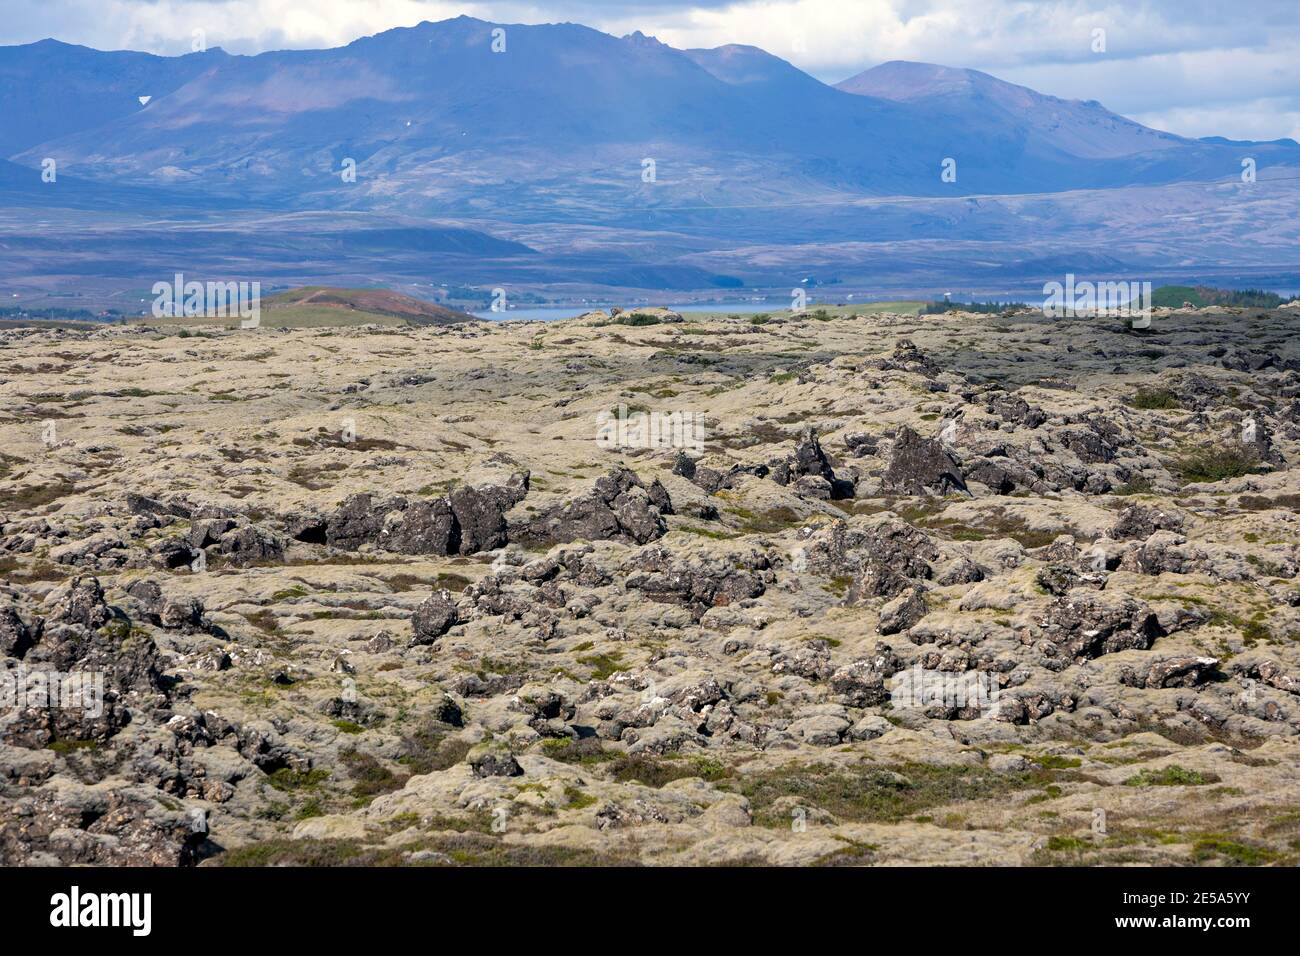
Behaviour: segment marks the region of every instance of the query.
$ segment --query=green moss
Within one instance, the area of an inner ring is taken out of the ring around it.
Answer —
[[[1052,836],[1044,847],[1049,851],[1055,852],[1072,851],[1079,851],[1093,848],[1092,844],[1088,841],[1073,837],[1065,836]]]
[[[820,867],[851,866],[858,866],[869,865],[874,862],[876,853],[879,849],[878,845],[853,840],[836,835],[835,839],[845,844],[843,847],[817,859],[812,865]]]
[[[728,513],[740,519],[742,523],[742,531],[747,534],[756,534],[777,533],[803,523],[803,519],[789,507],[781,506],[762,512],[755,512],[739,506],[732,506],[727,509]]]
[[[999,774],[980,768],[907,763],[890,767],[875,767],[847,770],[818,766],[791,767],[727,780],[718,787],[733,790],[749,800],[757,826],[789,827],[789,813],[775,809],[779,801],[794,796],[802,805],[823,809],[842,822],[898,822],[930,808],[967,800],[990,798],[1031,786],[1038,778],[1031,774]]]
[[[542,741],[541,748],[543,755],[550,759],[564,763],[590,766],[616,759],[617,754],[605,750],[600,740],[594,736],[580,739],[567,738],[547,739]]]
[[[354,782],[352,789],[353,796],[365,802],[377,796],[400,789],[405,783],[407,778],[398,775],[372,755],[350,748],[339,751],[339,761],[346,769],[349,776]]]
[[[268,783],[277,790],[285,792],[291,792],[314,789],[322,782],[329,777],[329,771],[318,768],[307,771],[300,771],[286,767],[279,769],[268,775]]]
[[[608,768],[614,780],[621,782],[636,781],[648,786],[658,788],[674,780],[697,777],[710,781],[717,781],[726,778],[730,772],[723,764],[712,758],[697,756],[689,758],[660,758],[643,755],[618,757]]]
[[[1025,801],[1027,805],[1040,803],[1059,798],[1063,794],[1062,788],[1054,784],[1050,784],[1045,787],[1041,793],[1035,794],[1030,797]]]
[[[397,762],[416,775],[421,775],[443,771],[462,762],[472,745],[462,739],[449,737],[447,726],[434,721],[425,721],[411,734],[403,738],[402,753]]]
[[[613,652],[576,657],[577,662],[592,668],[591,680],[603,680],[615,673],[622,670],[626,670],[626,665],[621,663],[622,652],[618,651]]]
[[[1174,468],[1184,483],[1211,483],[1239,477],[1257,472],[1260,468],[1260,460],[1253,450],[1242,447],[1220,445],[1195,451],[1176,461]]]
[[[294,820],[303,820],[324,815],[324,810],[321,801],[319,797],[312,797],[303,803],[294,814]]]
[[[1144,769],[1138,774],[1123,781],[1125,786],[1139,787],[1158,786],[1198,786],[1219,782],[1220,778],[1212,773],[1205,774],[1174,764],[1172,764],[1158,770]]]
[[[1159,410],[1176,409],[1182,407],[1176,394],[1166,389],[1139,389],[1129,401],[1133,408],[1148,410]]]
[[[1111,493],[1116,496],[1132,496],[1136,495],[1147,494],[1152,491],[1153,486],[1150,480],[1145,478],[1135,478],[1113,489]]]
[[[613,318],[612,323],[632,327],[643,327],[661,324],[663,320],[660,316],[636,312],[625,312]]]
[[[1217,609],[1212,611],[1207,621],[1208,625],[1234,627],[1241,635],[1246,646],[1254,646],[1259,643],[1271,640],[1271,634],[1264,620],[1266,616],[1263,612],[1257,612],[1248,619],[1226,611]]]
[[[98,748],[100,742],[93,740],[53,740],[46,745],[46,749],[61,754],[65,754],[83,750],[92,750]]]
[[[691,534],[715,540],[730,540],[743,536],[738,533],[732,533],[724,531],[701,528],[696,526],[686,525],[676,529],[682,532]]]
[[[33,486],[7,490],[5,494],[7,508],[13,511],[34,510],[45,506],[74,493],[76,489],[74,483],[63,481],[56,481]]]
[[[569,866],[637,866],[639,862],[633,858],[555,846],[535,846],[502,842],[496,835],[474,832],[444,832],[401,846],[371,845],[355,840],[270,839],[260,841],[225,852],[214,861],[216,865],[243,867],[290,866],[303,867],[386,867],[409,865],[409,852],[427,850],[439,855],[426,865],[558,867]]]
[[[828,592],[838,597],[843,597],[855,580],[850,576],[837,576],[830,579],[824,586]]]
[[[1065,757],[1058,755],[1043,755],[1035,758],[1035,762],[1045,769],[1065,769],[1078,768],[1081,764],[1080,758]]]
[[[1233,865],[1242,866],[1260,866],[1275,862],[1280,855],[1271,849],[1240,843],[1223,834],[1208,834],[1194,842],[1192,850],[1192,859],[1197,862],[1203,862],[1217,858],[1226,860]]]
[[[274,636],[280,634],[279,620],[274,613],[267,609],[263,609],[256,612],[248,613],[242,615],[249,623],[266,634]]]
[[[579,810],[593,805],[598,802],[596,798],[576,787],[572,786],[565,786],[564,791],[567,802],[567,809],[574,810]]]

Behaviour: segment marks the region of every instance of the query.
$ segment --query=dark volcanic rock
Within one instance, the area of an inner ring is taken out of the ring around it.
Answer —
[[[285,521],[286,531],[291,539],[306,543],[323,544],[327,543],[328,521],[324,516],[314,512],[303,512],[286,516]]]
[[[140,617],[159,627],[191,633],[211,631],[211,623],[205,618],[205,607],[201,600],[191,597],[168,599],[157,582],[147,579],[139,579],[127,586],[126,591],[136,600]]]
[[[7,605],[0,607],[0,654],[21,660],[27,652],[34,644],[39,636],[39,627],[29,626],[19,615],[16,608]]]
[[[18,865],[44,856],[65,865],[178,867],[194,864],[197,850],[207,839],[206,829],[194,828],[191,817],[120,789],[60,788],[44,789],[0,805],[0,865]]]
[[[620,540],[642,545],[663,536],[668,528],[662,515],[671,513],[671,501],[666,490],[657,479],[648,487],[630,470],[618,467],[596,481],[593,491],[551,508],[538,516],[510,529],[510,540],[539,545],[586,540]]]
[[[1128,686],[1152,689],[1176,687],[1193,687],[1213,679],[1219,662],[1216,658],[1187,656],[1180,656],[1163,659],[1138,666],[1125,665],[1120,668],[1120,682]]]
[[[658,547],[639,554],[630,565],[632,572],[627,578],[626,588],[640,592],[651,601],[684,605],[699,619],[709,608],[725,606],[762,595],[771,576],[770,563],[764,554],[754,553],[744,560],[744,566],[718,559],[682,560],[663,548]]]
[[[45,620],[38,639],[28,649],[24,659],[30,678],[25,694],[25,704],[5,728],[5,741],[22,747],[42,748],[57,740],[108,740],[132,719],[122,699],[134,695],[150,706],[165,704],[168,698],[155,643],[146,636],[132,630],[130,620],[107,604],[97,578],[75,578],[48,600],[54,610]]]
[[[328,518],[327,541],[330,546],[346,550],[355,550],[363,544],[376,541],[383,526],[383,517],[387,510],[376,506],[373,496],[368,493],[359,493],[347,497]]]
[[[832,467],[823,450],[814,431],[810,428],[805,428],[789,461],[791,474],[798,477],[809,476],[820,477],[832,482],[835,478]]]
[[[878,706],[890,698],[885,681],[902,668],[902,662],[894,651],[887,644],[879,643],[875,647],[870,658],[853,662],[838,669],[829,678],[830,688],[843,704],[854,707]]]
[[[174,570],[188,566],[197,558],[197,551],[183,538],[169,538],[158,542],[149,548],[150,562],[159,569]]]
[[[1130,504],[1124,508],[1108,536],[1115,540],[1145,540],[1158,530],[1180,531],[1184,523],[1182,516],[1173,511],[1146,507],[1136,504]]]
[[[175,501],[165,502],[133,492],[126,492],[126,504],[128,509],[132,514],[144,516],[158,516],[167,515],[190,519],[192,513],[190,507],[184,503]]]
[[[279,537],[271,532],[253,525],[244,525],[229,531],[222,535],[217,544],[219,552],[233,564],[239,566],[246,566],[268,561],[279,561],[284,556],[284,543]]]
[[[506,513],[526,496],[529,486],[528,472],[515,473],[504,485],[468,486],[456,489],[447,497],[414,499],[399,496],[380,500],[368,493],[355,494],[346,499],[325,521],[325,540],[332,547],[353,551],[367,544],[395,553],[444,555],[473,554],[497,549],[509,542]],[[320,531],[313,525],[313,534]]]
[[[1031,405],[1023,399],[1012,395],[1001,395],[989,401],[986,407],[989,413],[998,415],[1005,421],[1032,429],[1037,428],[1045,422],[1048,416],[1041,409]]]
[[[1053,563],[1042,568],[1036,573],[1035,582],[1051,595],[1060,597],[1077,587],[1088,586],[1100,588],[1105,586],[1105,576],[1101,574],[1086,574],[1067,564],[1061,563]]]
[[[385,523],[372,542],[384,550],[405,554],[421,554],[448,555],[463,552],[464,544],[459,523],[450,502],[445,498],[414,500],[401,498],[385,504],[391,519]]]
[[[1156,638],[1163,634],[1154,611],[1143,602],[1126,595],[1075,589],[1049,606],[1042,628],[1044,635],[1060,653],[1073,660],[1079,661],[1128,649],[1148,649]]]
[[[799,532],[806,543],[804,551],[810,569],[834,577],[850,577],[869,571],[877,575],[890,574],[903,578],[930,579],[934,571],[929,562],[939,557],[939,552],[931,539],[922,531],[893,516],[868,520],[836,521],[830,527]]]
[[[429,597],[415,611],[412,620],[413,636],[411,646],[430,644],[434,642],[459,622],[459,612],[448,591],[442,590]]]
[[[482,778],[491,777],[510,777],[522,775],[524,771],[514,756],[508,753],[497,753],[493,752],[474,756],[470,758],[469,763],[475,775]]]
[[[903,426],[895,440],[888,467],[882,479],[881,490],[887,493],[918,495],[932,491],[940,495],[955,491],[967,491],[957,460],[937,440],[923,438],[910,428]]]
[[[504,514],[527,495],[530,479],[526,472],[514,475],[506,485],[458,488],[451,493],[449,503],[459,529],[459,554],[471,554],[502,548],[507,542],[507,522]]]
[[[878,632],[883,635],[892,635],[910,629],[926,615],[929,609],[922,589],[914,586],[905,597],[901,597],[886,605],[882,610],[877,628]]]

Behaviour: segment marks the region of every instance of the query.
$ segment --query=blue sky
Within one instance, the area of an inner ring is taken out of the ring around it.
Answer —
[[[268,49],[334,46],[384,29],[467,14],[498,22],[580,22],[619,35],[639,29],[677,47],[715,46],[734,42],[758,45],[831,83],[886,60],[905,59],[974,67],[1057,96],[1094,100],[1147,124],[1186,135],[1266,139],[1300,135],[1300,0],[767,0],[672,0],[455,3],[441,0],[4,0],[0,44],[25,43],[49,36],[102,49],[135,49],[158,53],[188,52],[193,29],[204,29],[209,44],[244,54]],[[1093,30],[1105,30],[1106,52],[1093,52]]]

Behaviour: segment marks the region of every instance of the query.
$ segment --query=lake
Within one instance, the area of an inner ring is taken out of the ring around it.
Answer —
[[[495,321],[514,320],[537,320],[548,321],[572,318],[597,309],[609,310],[611,306],[593,306],[513,308],[503,312],[480,311],[471,313],[479,318]],[[671,304],[665,307],[684,315],[692,313],[715,313],[756,314],[764,312],[772,312],[789,307],[789,303],[756,303],[746,301],[679,305]],[[624,307],[626,311],[635,311],[637,307]]]

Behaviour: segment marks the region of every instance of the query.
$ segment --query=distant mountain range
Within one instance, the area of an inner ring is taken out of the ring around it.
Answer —
[[[94,215],[129,209],[141,217],[209,220],[213,233],[246,232],[269,216],[365,214],[372,254],[518,257],[504,272],[548,285],[570,276],[584,283],[637,284],[626,268],[637,256],[650,284],[707,283],[731,272],[685,260],[733,246],[908,238],[969,239],[971,206],[993,196],[1038,196],[1083,191],[1237,182],[1247,154],[1266,178],[1282,167],[1300,168],[1300,145],[1286,139],[1265,143],[1190,139],[1147,128],[1090,102],[1059,100],[973,70],[904,62],[885,63],[831,87],[756,47],[678,51],[638,32],[620,39],[580,25],[505,25],[505,52],[493,52],[493,23],[461,17],[383,32],[336,49],[233,56],[218,49],[177,57],[93,50],[52,40],[0,49],[0,207],[64,208],[86,238],[77,255],[93,255],[95,242],[109,242]],[[286,263],[310,258],[328,234],[357,227],[337,221],[323,230],[286,228]],[[584,229],[637,230],[636,245],[597,253]],[[892,197],[934,200],[907,212],[881,207],[865,220],[860,204]],[[569,260],[570,274],[550,276],[537,255]],[[0,219],[0,241],[21,254],[32,251],[21,236],[6,236]],[[40,179],[47,158],[57,161],[57,189]],[[1012,227],[1023,209],[998,218]],[[956,181],[941,176],[950,158]]]

